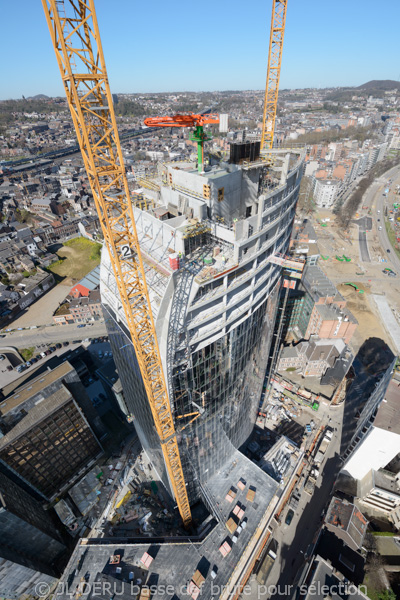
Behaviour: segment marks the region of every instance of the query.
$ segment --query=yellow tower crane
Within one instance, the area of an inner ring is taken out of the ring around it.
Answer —
[[[273,143],[278,97],[283,44],[284,38],[287,4],[287,0],[273,0],[271,26],[269,49],[267,77],[264,104],[263,124],[262,128],[261,149],[272,149]]]
[[[171,412],[154,324],[123,159],[93,0],[41,0],[44,9],[74,125],[99,218],[106,246],[110,256],[112,267],[155,424],[176,502],[185,526],[191,523],[191,514],[173,420]]]

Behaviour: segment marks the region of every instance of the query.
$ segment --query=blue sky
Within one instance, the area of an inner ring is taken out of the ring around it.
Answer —
[[[113,93],[134,92],[159,92],[191,90],[264,89],[266,69],[272,1],[216,0],[212,3],[177,0],[144,2],[137,0],[96,0],[96,7],[111,87]],[[400,0],[386,0],[384,16],[378,2],[371,0],[289,0],[281,77],[281,88],[293,88],[359,85],[371,79],[400,79],[400,47],[398,29],[400,18]],[[63,94],[59,73],[40,0],[21,0],[14,2],[0,0],[2,30],[0,37],[0,99],[17,98],[43,93],[51,96]]]

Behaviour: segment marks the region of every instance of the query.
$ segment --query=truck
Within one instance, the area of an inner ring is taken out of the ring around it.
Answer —
[[[332,438],[332,431],[327,429],[319,445],[318,450],[315,456],[314,461],[315,465],[320,465],[323,461],[324,460],[326,451]]]
[[[260,562],[256,577],[257,583],[264,586],[270,573],[274,563],[277,556],[276,552],[269,546],[268,550],[262,561]]]
[[[313,495],[315,486],[318,478],[319,476],[319,472],[317,468],[312,468],[306,481],[304,486],[304,490],[307,494],[312,495]]]

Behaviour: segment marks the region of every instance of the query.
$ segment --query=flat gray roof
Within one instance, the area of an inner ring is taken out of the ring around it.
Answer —
[[[71,591],[75,589],[86,572],[90,573],[89,584],[95,581],[100,573],[122,580],[129,581],[129,574],[133,572],[134,580],[141,579],[143,584],[148,585],[155,578],[158,586],[152,598],[161,598],[170,600],[174,594],[179,598],[191,596],[184,591],[198,567],[205,579],[201,594],[201,599],[212,598],[213,594],[211,584],[218,586],[226,585],[235,567],[257,529],[280,485],[236,449],[231,458],[220,472],[207,482],[207,493],[222,520],[214,525],[202,541],[180,537],[159,539],[103,538],[82,540],[75,550],[64,573],[62,581],[68,584]],[[244,510],[244,519],[248,525],[239,533],[237,543],[232,542],[232,535],[225,526],[238,502]],[[146,551],[154,558],[147,570],[139,561]],[[218,548],[227,540],[232,550],[224,558]],[[236,496],[231,504],[226,500],[226,496],[231,488],[235,488]],[[120,565],[110,565],[110,557],[118,553],[121,557]],[[253,503],[246,498],[250,486],[256,491]],[[237,485],[240,479],[246,482],[245,489],[241,490]],[[217,572],[217,577],[212,580],[210,574],[212,569]],[[168,591],[164,586],[171,586]],[[117,567],[122,570],[119,574]]]

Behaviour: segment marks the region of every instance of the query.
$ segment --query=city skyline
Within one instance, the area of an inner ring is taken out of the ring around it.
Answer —
[[[124,0],[112,11],[104,0],[99,0],[96,6],[111,87],[114,93],[141,93],[226,90],[262,90],[265,84],[271,12],[271,5],[257,1],[247,13],[243,13],[239,2],[216,4],[206,18],[199,18],[197,9],[178,2],[172,9],[156,2],[153,12],[158,17],[149,24],[146,6],[135,6]],[[396,14],[400,17],[400,8],[394,0],[389,0],[389,12],[394,17],[385,23],[385,61],[375,52],[373,41],[376,31],[375,5],[369,0],[363,4],[363,13],[341,0],[335,4],[335,12],[314,0],[309,0],[307,6],[289,3],[282,63],[281,89],[357,86],[374,79],[398,79],[396,36]],[[2,63],[0,73],[3,84],[0,94],[2,100],[40,94],[62,97],[63,91],[55,58],[49,45],[47,26],[40,5],[24,0],[17,12],[14,5],[3,5],[3,21],[8,27],[2,31],[2,48],[4,57],[11,50],[11,59]]]

